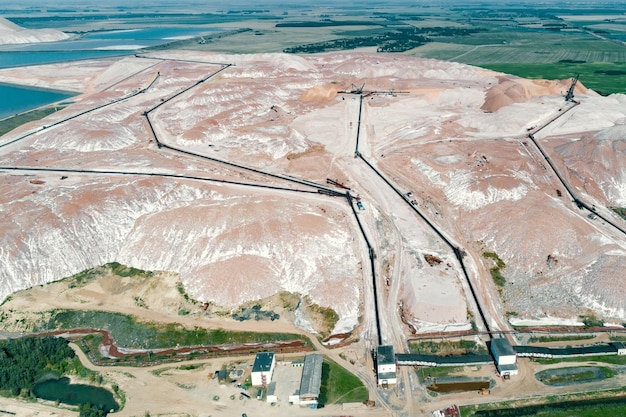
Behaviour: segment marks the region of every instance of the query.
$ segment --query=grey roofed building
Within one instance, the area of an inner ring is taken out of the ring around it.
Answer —
[[[266,402],[270,403],[274,403],[278,402],[278,399],[276,393],[276,382],[272,381],[268,386],[266,394]]]
[[[503,338],[493,338],[491,341],[491,349],[493,353],[499,356],[515,356],[516,352],[515,351],[507,339]]]
[[[618,354],[618,349],[615,345],[615,343],[602,344],[587,346],[577,346],[562,348],[556,348],[532,346],[515,346],[514,348],[518,355],[518,356],[531,357],[557,358],[583,356],[606,355],[613,355]]]
[[[316,353],[314,354],[310,354],[305,357],[300,386],[299,395],[301,400],[317,400],[320,392],[322,371],[323,355]]]

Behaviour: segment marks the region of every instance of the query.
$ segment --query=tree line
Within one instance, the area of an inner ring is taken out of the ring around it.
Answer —
[[[420,46],[433,41],[432,37],[453,37],[468,36],[473,33],[481,31],[480,29],[441,27],[423,28],[412,27],[410,28],[402,28],[375,35],[349,38],[344,38],[296,46],[284,49],[283,52],[288,53],[316,53],[376,46],[378,52],[403,52]]]
[[[13,395],[19,395],[24,390],[29,394],[38,379],[46,373],[59,371],[64,363],[74,358],[75,353],[68,345],[67,340],[50,336],[44,337],[32,337],[0,341],[0,390],[9,392]]]

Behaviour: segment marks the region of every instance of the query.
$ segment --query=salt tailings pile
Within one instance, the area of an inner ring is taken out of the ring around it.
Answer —
[[[624,129],[626,102],[624,96],[601,97],[579,85],[575,93],[581,104],[574,108],[561,97],[570,82],[534,82],[459,64],[382,54],[341,53],[306,56],[275,54],[231,56],[177,51],[152,56],[33,67],[27,77],[19,70],[0,70],[0,82],[18,82],[41,86],[72,85],[84,91],[75,103],[41,121],[30,123],[0,138],[0,146],[31,132],[37,132],[0,149],[1,167],[37,167],[47,172],[3,170],[0,203],[4,215],[0,221],[0,299],[21,288],[55,280],[113,260],[142,269],[178,272],[191,297],[229,307],[284,291],[308,294],[315,303],[334,308],[342,319],[336,331],[353,329],[367,304],[368,254],[356,220],[345,199],[324,196],[309,187],[157,147],[150,127],[164,144],[213,158],[324,184],[327,177],[340,181],[361,197],[365,209],[358,214],[375,246],[382,297],[388,298],[389,314],[396,314],[401,301],[406,322],[419,331],[449,327],[469,328],[468,288],[449,248],[354,156],[360,97],[339,93],[365,84],[358,150],[402,190],[410,192],[416,205],[438,228],[467,252],[466,264],[490,312],[514,312],[523,317],[574,317],[590,309],[609,318],[625,320],[623,271],[626,266],[625,236],[578,211],[526,136],[529,130],[561,117],[535,135],[581,197],[624,225],[606,206],[626,206]],[[489,272],[492,262],[481,255],[485,251],[495,252],[506,264],[503,306]],[[219,180],[312,191],[305,193],[226,183]],[[153,173],[211,178],[215,181],[139,175]],[[215,63],[234,64],[204,82],[197,81],[223,68]],[[439,264],[424,262],[426,254],[441,259]],[[53,124],[85,111],[90,112],[59,124]],[[59,172],[52,169],[80,169],[86,172]],[[152,108],[149,125],[143,113]]]

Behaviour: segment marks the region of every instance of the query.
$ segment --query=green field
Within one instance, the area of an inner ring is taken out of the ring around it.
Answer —
[[[626,365],[626,356],[608,355],[604,356],[594,356],[574,357],[554,359],[536,359],[537,362],[543,364],[554,364],[564,362],[595,362],[611,364],[618,365]]]
[[[58,106],[54,107],[48,107],[40,108],[24,113],[7,118],[0,121],[0,136],[1,136],[22,125],[32,121],[39,120],[63,108]]]
[[[448,378],[455,377],[453,376],[459,377],[463,376],[464,367],[454,366],[439,366],[435,367],[419,367],[416,369],[416,373],[419,379],[420,383],[425,384],[432,383],[433,380]]]
[[[623,8],[618,2],[592,6],[569,4],[565,10],[549,3],[510,4],[492,1],[459,5],[452,1],[436,5],[375,3],[362,8],[335,3],[331,9],[280,4],[252,12],[219,7],[215,12],[185,18],[223,31],[192,39],[177,40],[155,49],[189,49],[229,53],[275,53],[279,52],[308,53],[347,50],[391,52],[420,57],[452,61],[488,68],[523,77],[557,79],[567,79],[578,74],[583,85],[603,94],[626,92],[626,76],[623,71],[626,64],[626,47],[618,41],[624,37]],[[32,27],[53,27],[73,30],[79,22],[72,19],[65,22],[53,17],[26,17],[16,20]]]
[[[559,402],[557,397],[552,399],[552,401],[542,404],[523,406],[521,403],[516,405],[503,403],[461,407],[461,412],[464,417],[595,417],[622,416],[626,415],[626,396],[609,398],[574,401],[567,401]]]
[[[579,75],[579,80],[584,86],[604,95],[615,93],[622,93],[626,92],[626,62],[619,63],[609,62],[585,63],[557,63],[547,64],[487,64],[481,65],[482,67],[519,76],[524,78],[539,79],[563,79]]]
[[[545,343],[561,341],[574,341],[594,339],[597,336],[593,335],[574,335],[570,336],[566,335],[558,335],[556,336],[533,336],[529,338],[529,343]]]
[[[369,395],[367,389],[357,377],[333,361],[325,359],[322,368],[322,380],[319,401],[322,404],[336,404],[354,402],[363,402],[369,399]]]
[[[460,340],[456,341],[448,340],[443,341],[412,341],[409,346],[412,353],[442,355],[453,355],[476,354],[488,354],[488,350],[484,344],[478,344],[473,340]]]

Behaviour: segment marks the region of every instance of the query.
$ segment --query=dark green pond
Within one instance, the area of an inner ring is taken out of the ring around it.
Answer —
[[[80,384],[70,384],[69,378],[56,379],[49,380],[36,384],[33,389],[33,393],[39,398],[52,401],[58,401],[65,404],[74,405],[81,405],[87,403],[97,407],[108,411],[112,410],[117,411],[119,406],[114,399],[112,392],[100,387]]]

